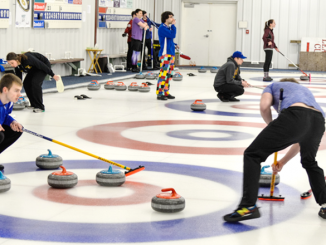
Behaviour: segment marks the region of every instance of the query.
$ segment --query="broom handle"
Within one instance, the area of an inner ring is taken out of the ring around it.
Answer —
[[[272,177],[271,183],[270,196],[273,196],[274,192],[275,184],[275,179],[276,177],[275,172],[273,172]],[[275,152],[274,155],[274,163],[276,166],[277,162],[277,158],[278,152]]]
[[[279,51],[277,51],[289,61],[298,69],[304,74],[307,76],[308,76],[305,72],[301,70],[298,66],[287,57],[282,53]]]
[[[101,157],[95,155],[82,150],[66,144],[50,138],[46,137],[42,135],[26,129],[24,128],[23,127],[23,131],[27,133],[31,134],[38,137],[55,143],[71,149],[87,155],[97,159],[111,164],[121,168],[123,169],[130,170],[130,168],[120,164],[114,162]]]

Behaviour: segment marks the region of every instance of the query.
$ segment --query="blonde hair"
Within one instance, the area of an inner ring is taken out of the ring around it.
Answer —
[[[291,82],[299,84],[299,82],[294,78],[284,78],[279,81],[281,82]]]

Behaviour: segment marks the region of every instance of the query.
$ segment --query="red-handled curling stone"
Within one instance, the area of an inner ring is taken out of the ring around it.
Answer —
[[[141,92],[149,92],[150,91],[150,87],[145,83],[141,83],[143,84],[139,87],[138,91]]]
[[[195,111],[202,111],[206,110],[206,104],[204,103],[200,103],[203,101],[201,100],[196,100],[195,102],[191,104],[191,109]]]
[[[122,82],[118,82],[116,86],[115,85],[115,90],[119,91],[123,91],[127,90],[127,86]]]
[[[116,86],[113,81],[108,81],[104,86],[105,89],[107,90],[111,90],[115,89],[115,85]]]
[[[161,193],[153,197],[151,203],[152,208],[156,211],[166,213],[173,213],[182,211],[185,207],[185,199],[178,194],[176,192],[173,188],[167,188],[160,190],[165,193],[162,193]],[[171,193],[167,193],[165,192],[171,191],[173,192]]]
[[[138,82],[133,82],[128,86],[128,90],[131,91],[138,91],[139,87],[137,83]]]
[[[72,172],[66,171],[66,168],[62,166],[59,167],[62,168],[62,172],[54,172],[48,176],[48,183],[51,187],[56,188],[62,189],[74,187],[78,182],[78,176]]]

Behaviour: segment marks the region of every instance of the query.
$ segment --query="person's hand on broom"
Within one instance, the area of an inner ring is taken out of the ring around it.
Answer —
[[[279,160],[275,165],[274,162],[271,166],[274,173],[276,173],[280,172],[285,164],[282,160]]]

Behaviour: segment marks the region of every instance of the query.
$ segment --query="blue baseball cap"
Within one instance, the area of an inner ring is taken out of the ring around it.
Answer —
[[[235,51],[232,56],[234,58],[240,58],[245,59],[248,57],[246,57],[239,51]]]

